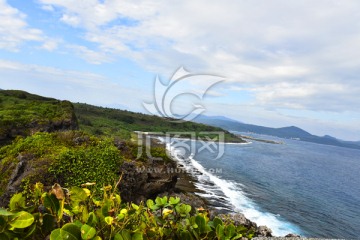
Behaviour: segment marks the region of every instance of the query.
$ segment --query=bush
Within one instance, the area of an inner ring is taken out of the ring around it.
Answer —
[[[0,239],[4,240],[11,239],[44,239],[50,235],[50,240],[71,239],[69,240],[91,239],[95,240],[108,239],[120,240],[143,239],[238,239],[242,237],[252,238],[254,231],[241,226],[236,227],[231,223],[224,222],[218,218],[210,220],[206,211],[199,209],[191,215],[191,206],[181,203],[179,198],[165,197],[147,201],[138,205],[131,203],[123,203],[119,195],[109,186],[103,187],[103,196],[101,200],[97,199],[91,190],[95,185],[91,183],[82,184],[82,188],[76,187],[71,187],[68,192],[56,183],[49,193],[43,191],[42,184],[38,183],[32,188],[32,200],[27,203],[21,193],[15,194],[11,199],[8,209],[0,209]]]
[[[115,147],[112,139],[104,138],[99,138],[85,134],[79,131],[64,131],[66,132],[46,133],[37,133],[31,136],[24,138],[18,137],[12,144],[0,148],[0,172],[1,176],[0,181],[0,197],[4,192],[8,184],[10,177],[19,162],[20,156],[25,156],[28,170],[28,173],[23,175],[27,178],[22,180],[31,184],[42,181],[58,182],[66,187],[69,186],[78,186],[85,181],[96,182],[99,188],[103,185],[113,184],[118,179],[118,169],[122,162],[123,158],[120,151]]]
[[[74,148],[67,148],[60,152],[56,158],[49,171],[61,184],[65,184],[66,187],[71,186],[80,186],[81,183],[86,182],[96,182],[98,186],[113,184],[118,177],[118,169],[123,160],[118,149],[114,145],[110,139],[99,141],[96,145]]]

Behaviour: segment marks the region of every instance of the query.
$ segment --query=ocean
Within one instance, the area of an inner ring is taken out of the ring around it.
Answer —
[[[283,236],[289,233],[295,233],[305,237],[350,238],[360,238],[360,150],[310,143],[294,140],[276,138],[268,136],[254,136],[260,138],[281,141],[285,144],[273,144],[254,141],[247,144],[225,144],[224,153],[221,158],[214,160],[218,153],[214,151],[210,151],[210,147],[205,148],[203,143],[196,141],[196,148],[204,150],[189,158],[178,157],[179,164],[197,179],[196,187],[201,190],[198,194],[207,199],[211,205],[224,212],[240,212],[259,225],[265,225],[271,228],[274,236]],[[173,147],[171,151],[177,155],[185,155],[184,149],[178,149]]]

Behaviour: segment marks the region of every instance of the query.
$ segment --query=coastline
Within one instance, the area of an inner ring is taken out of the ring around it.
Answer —
[[[216,216],[220,218],[224,221],[229,220],[229,218],[233,220],[235,225],[242,225],[248,228],[248,229],[252,228],[255,232],[255,236],[268,238],[269,237],[273,237],[271,229],[266,226],[258,226],[257,223],[250,220],[242,213],[237,212],[220,203],[220,202],[212,202],[204,196],[201,195],[206,195],[206,192],[195,185],[197,185],[201,182],[193,175],[187,170],[189,170],[185,164],[177,158],[175,153],[173,149],[171,149],[170,144],[166,143],[160,139],[157,139],[165,145],[166,151],[168,151],[171,159],[176,165],[178,180],[175,186],[175,192],[178,192],[174,195],[181,197],[184,202],[191,205],[196,208],[206,209],[209,213],[209,217],[212,218]]]

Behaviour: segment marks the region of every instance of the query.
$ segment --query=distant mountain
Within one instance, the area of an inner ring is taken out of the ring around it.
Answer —
[[[201,115],[201,118],[207,119],[208,121],[219,120],[225,121],[236,122],[240,122],[241,124],[241,122],[224,116],[211,116]]]
[[[223,117],[212,117],[201,115],[196,118],[192,121],[218,127],[231,131],[248,132],[267,135],[276,136],[281,138],[294,139],[298,139],[302,141],[317,143],[321,144],[337,146],[358,149],[360,149],[360,142],[343,141],[331,136],[327,135],[322,137],[311,134],[302,129],[295,126],[276,128],[267,127],[250,124],[243,123],[229,118]]]

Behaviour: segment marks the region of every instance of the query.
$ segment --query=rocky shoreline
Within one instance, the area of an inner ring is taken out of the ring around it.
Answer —
[[[125,201],[138,203],[150,198],[154,199],[157,196],[169,196],[180,197],[183,203],[191,205],[193,209],[206,209],[208,212],[211,219],[216,216],[226,221],[233,220],[235,225],[242,225],[250,229],[251,227],[255,232],[255,236],[270,237],[272,236],[272,230],[265,226],[257,226],[257,224],[248,219],[242,213],[225,213],[218,210],[204,198],[196,194],[203,192],[196,187],[197,180],[180,165],[173,157],[169,162],[158,160],[150,161],[146,163],[140,164],[136,161],[125,162],[119,169],[119,175],[123,175],[119,188],[122,197]],[[154,144],[161,145],[166,148],[164,143],[159,142],[154,140]],[[118,144],[119,150],[123,151],[124,144]]]
[[[204,208],[208,209],[209,215],[211,219],[216,216],[224,220],[224,221],[229,220],[233,221],[235,226],[242,225],[248,228],[256,229],[255,234],[256,238],[252,238],[257,240],[266,239],[299,239],[302,237],[296,234],[289,233],[285,236],[273,236],[272,231],[269,227],[265,226],[259,226],[254,222],[248,219],[244,214],[235,212],[223,212],[217,209],[216,210],[216,205],[210,203],[207,199],[200,196],[196,193],[202,193],[204,192],[196,187],[197,179],[189,173],[186,170],[173,156],[171,159],[176,168],[177,178],[176,183],[174,187],[174,193],[169,195],[175,195],[180,197],[184,203],[191,205],[194,208]],[[168,148],[167,151],[171,151]]]
[[[224,221],[230,220],[233,221],[235,226],[242,225],[246,227],[255,229],[255,236],[262,237],[272,237],[272,230],[266,226],[259,226],[254,222],[246,218],[244,214],[235,212],[231,213],[224,213],[220,211],[215,208],[216,206],[211,204],[204,198],[196,194],[203,191],[199,189],[196,186],[197,179],[192,176],[191,174],[186,172],[183,166],[179,165],[176,159],[172,158],[172,161],[176,164],[177,174],[177,179],[173,193],[169,195],[175,196],[179,196],[184,203],[188,204],[197,209],[201,208],[205,208],[208,210],[210,218],[212,218],[216,216],[220,218]],[[285,237],[300,237],[293,234],[289,234]]]

